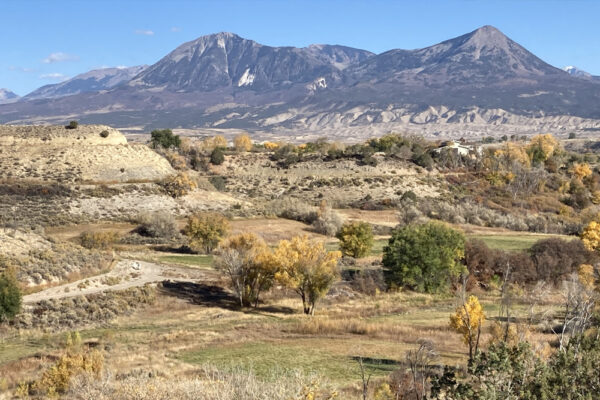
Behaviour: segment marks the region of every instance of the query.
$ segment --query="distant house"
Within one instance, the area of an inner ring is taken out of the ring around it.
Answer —
[[[444,142],[441,146],[434,150],[434,152],[439,153],[446,150],[450,150],[454,151],[459,155],[463,156],[467,156],[474,153],[481,154],[481,148],[471,145],[464,144],[457,142]]]

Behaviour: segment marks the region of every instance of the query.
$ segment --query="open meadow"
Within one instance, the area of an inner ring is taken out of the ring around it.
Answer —
[[[39,180],[27,180],[27,165],[0,183],[0,383],[0,399],[59,397],[77,399],[165,399],[170,398],[243,399],[438,399],[483,398],[496,389],[512,399],[514,387],[492,378],[515,367],[545,378],[544,383],[519,378],[518,388],[536,398],[551,398],[562,390],[556,383],[560,371],[568,371],[591,380],[589,365],[596,365],[598,273],[600,175],[596,170],[596,155],[568,152],[552,135],[502,142],[482,153],[457,154],[440,143],[395,134],[353,145],[320,141],[296,145],[288,143],[253,143],[248,135],[239,135],[231,145],[222,137],[182,139],[168,131],[155,131],[149,144],[130,145],[119,132],[89,125],[79,133],[90,140],[82,152],[103,146],[98,159],[72,160],[86,167],[65,182],[39,168]],[[119,169],[108,170],[102,155],[114,147],[135,146],[135,170],[125,177]],[[71,144],[69,131],[39,127],[54,153]],[[47,150],[36,153],[33,143],[28,150],[40,165],[53,154]],[[489,364],[489,359],[497,359],[509,367]],[[144,165],[160,160],[147,174]]]

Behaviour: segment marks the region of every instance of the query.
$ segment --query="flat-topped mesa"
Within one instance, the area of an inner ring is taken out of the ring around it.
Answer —
[[[89,184],[148,182],[159,181],[176,173],[168,161],[148,147],[142,144],[129,144],[123,134],[117,130],[104,125],[81,125],[74,129],[67,129],[63,126],[0,126],[0,181],[4,180],[12,182],[22,180],[69,183],[91,183]]]
[[[48,125],[0,125],[0,145],[42,145],[50,146],[97,145],[123,145],[127,144],[127,140],[121,132],[108,126],[102,125],[80,125],[74,129],[68,129],[64,126]]]

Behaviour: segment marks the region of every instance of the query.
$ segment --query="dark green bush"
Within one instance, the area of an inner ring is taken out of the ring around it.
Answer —
[[[178,148],[181,144],[181,140],[179,136],[173,134],[171,129],[165,129],[161,130],[153,130],[151,133],[151,144],[153,148],[160,148],[158,147],[167,148],[171,148],[173,147]]]
[[[421,225],[400,227],[393,232],[388,244],[384,249],[383,263],[386,273],[386,278],[389,283],[401,287],[406,287],[417,291],[432,293],[446,291],[452,279],[458,278],[465,270],[462,261],[464,256],[465,238],[462,233],[441,222],[431,222]]]
[[[214,165],[221,165],[224,161],[225,159],[223,149],[219,147],[216,147],[211,153],[210,158],[210,162]]]
[[[212,176],[208,178],[209,182],[214,186],[217,191],[225,191],[226,189],[226,183],[227,181],[225,177],[221,176]]]
[[[10,269],[5,267],[4,271],[0,275],[0,322],[12,319],[20,312],[22,299],[22,295],[14,272]]]
[[[65,126],[66,129],[76,129],[78,126],[78,122],[74,120],[71,120],[68,125]]]

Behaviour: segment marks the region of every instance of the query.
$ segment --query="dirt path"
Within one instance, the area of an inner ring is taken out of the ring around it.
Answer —
[[[113,291],[142,286],[148,283],[159,282],[168,279],[175,281],[188,281],[200,279],[204,275],[201,271],[188,268],[170,266],[166,266],[154,263],[128,259],[121,261],[108,273],[80,280],[70,283],[46,289],[23,297],[23,303],[35,303],[43,300],[58,299],[83,295],[98,293],[106,291]]]

